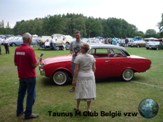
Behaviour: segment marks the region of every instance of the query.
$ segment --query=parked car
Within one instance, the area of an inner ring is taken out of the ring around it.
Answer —
[[[63,45],[64,42],[66,45],[70,45],[70,44],[73,40],[73,38],[69,35],[57,34],[53,34],[52,37],[56,39],[56,42],[54,42],[58,45]]]
[[[155,50],[163,49],[163,41],[148,41],[146,45],[146,49],[157,49]]]
[[[134,41],[135,40],[131,41],[128,43],[128,46],[133,47],[139,47],[137,48],[141,47],[145,47],[146,45],[146,41],[142,40],[138,40]]]
[[[22,37],[18,36],[20,37],[10,37],[9,40],[9,45],[12,46],[18,46],[22,44],[23,44],[23,40]],[[32,39],[32,45],[37,45],[37,39],[33,38]]]
[[[96,38],[82,38],[82,40],[81,38],[82,42],[90,44],[101,44],[102,43],[102,39]],[[75,40],[75,39],[74,38],[74,40]]]
[[[23,42],[22,37],[10,37],[9,41],[9,45],[12,46],[18,46],[22,44]]]
[[[132,55],[129,54],[124,47],[116,46],[117,45],[99,44],[93,44],[95,45],[91,45],[89,52],[91,54],[95,57],[96,61],[96,70],[95,75],[96,79],[100,79],[112,77],[120,77],[120,76],[124,79],[122,80],[128,81],[132,80],[134,76],[134,73],[139,72],[143,72],[147,71],[150,67],[151,66],[151,62],[150,60],[143,57]],[[64,85],[64,84],[69,82],[72,78],[71,61],[72,57],[70,55],[68,56],[60,56],[47,58],[43,60],[41,65],[39,66],[40,74],[47,77],[52,78],[55,84],[60,85]]]

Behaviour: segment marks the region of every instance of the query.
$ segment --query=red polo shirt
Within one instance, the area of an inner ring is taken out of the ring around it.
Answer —
[[[15,49],[15,51],[14,62],[17,67],[18,71],[18,77],[21,78],[27,78],[36,77],[36,71],[32,64],[35,64],[37,61],[35,57],[35,53],[33,49],[34,48],[32,48],[27,44],[23,44],[21,45]]]

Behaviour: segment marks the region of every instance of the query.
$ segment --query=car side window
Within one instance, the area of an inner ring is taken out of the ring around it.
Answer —
[[[112,54],[115,55],[111,57],[126,57],[126,54],[122,51],[118,49],[112,49]]]
[[[91,49],[89,53],[92,55],[96,54],[95,53],[95,49]]]
[[[108,50],[103,48],[99,48],[97,49],[91,50],[91,54],[94,55],[95,58],[104,57],[108,57]]]

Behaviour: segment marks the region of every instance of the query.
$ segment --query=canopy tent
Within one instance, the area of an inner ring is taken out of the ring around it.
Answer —
[[[144,38],[144,40],[156,41],[160,41],[161,39],[156,38],[152,37],[148,38]]]

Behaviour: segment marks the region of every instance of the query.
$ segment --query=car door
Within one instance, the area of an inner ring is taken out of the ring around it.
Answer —
[[[128,61],[127,61],[128,59],[126,55],[122,50],[118,49],[114,48],[116,49],[112,48],[114,49],[110,49],[112,53],[112,54],[113,55],[109,56],[108,61],[107,68],[108,66],[107,70],[109,78],[110,77],[120,76],[125,68],[128,66]]]
[[[109,59],[108,54],[108,50],[106,49],[99,48],[97,49],[93,49],[91,50],[91,54],[94,55],[94,56],[96,60],[96,69],[95,76],[97,79],[106,78],[108,75],[108,64],[109,60],[108,57]]]

